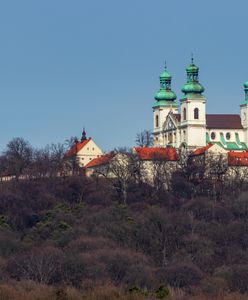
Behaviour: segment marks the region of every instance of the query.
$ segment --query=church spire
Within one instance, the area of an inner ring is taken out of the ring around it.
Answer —
[[[87,140],[85,128],[83,128],[82,136],[81,141],[82,142],[86,140]]]
[[[171,89],[171,81],[172,77],[167,70],[166,60],[165,62],[165,66],[164,70],[160,75],[160,90],[156,93],[155,98],[158,101],[173,101],[176,99],[176,95]]]
[[[245,101],[243,102],[248,103],[248,81],[244,83],[245,98]]]
[[[183,86],[182,91],[186,95],[190,93],[191,94],[199,94],[203,93],[205,89],[204,88],[199,82],[199,69],[194,63],[193,53],[191,56],[191,64],[186,68],[187,78],[187,83]]]

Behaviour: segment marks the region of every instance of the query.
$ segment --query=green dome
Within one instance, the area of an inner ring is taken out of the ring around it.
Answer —
[[[193,63],[189,65],[190,66],[186,68],[186,72],[189,73],[195,73],[199,71],[199,68],[195,65]]]
[[[175,93],[173,91],[169,90],[161,90],[156,93],[155,98],[158,101],[164,100],[167,101],[172,101],[176,99],[177,97]]]
[[[200,93],[204,92],[205,89],[204,88],[200,83],[196,82],[189,82],[185,84],[182,89],[182,92],[186,94],[189,93]]]
[[[203,93],[205,89],[204,88],[199,82],[198,73],[199,73],[199,69],[193,62],[193,56],[191,59],[191,64],[186,68],[187,76],[187,82],[182,88],[182,92],[186,94],[199,94]]]
[[[162,71],[164,72],[160,74],[160,79],[171,79],[171,75],[165,70],[166,71]]]
[[[244,84],[244,88],[248,88],[248,82],[247,80]]]
[[[174,101],[170,101],[160,100],[161,101],[156,101],[153,106],[153,108],[162,107],[178,108],[178,104]]]
[[[170,104],[177,98],[175,93],[171,90],[171,81],[172,77],[168,71],[167,72],[166,64],[164,70],[160,75],[160,89],[156,94],[154,98],[159,102],[162,101],[168,101]]]

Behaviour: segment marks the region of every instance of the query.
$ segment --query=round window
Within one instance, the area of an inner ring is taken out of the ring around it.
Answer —
[[[226,139],[229,140],[230,140],[231,136],[230,132],[227,132],[226,135]]]
[[[211,134],[211,138],[213,141],[216,137],[216,136],[215,132],[212,132]]]

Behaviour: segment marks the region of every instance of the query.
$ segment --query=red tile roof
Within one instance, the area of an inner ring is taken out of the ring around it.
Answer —
[[[207,114],[206,116],[206,120],[207,128],[212,129],[243,129],[241,122],[241,120],[240,115],[226,114]]]
[[[181,115],[179,114],[173,114],[179,123],[181,120]]]
[[[248,166],[248,151],[241,152],[237,152],[231,151],[228,154],[228,165],[231,166]]]
[[[196,156],[204,154],[207,150],[213,146],[214,145],[210,143],[210,144],[207,145],[207,146],[200,148],[197,149],[190,154],[190,156]]]
[[[96,167],[99,166],[108,164],[111,160],[116,154],[117,153],[112,152],[101,156],[98,158],[96,158],[89,162],[85,167],[86,168]]]
[[[76,142],[71,148],[65,155],[67,157],[75,156],[80,150],[84,148],[91,139],[91,138],[88,139],[82,142]]]
[[[142,161],[143,160],[162,160],[177,161],[179,160],[179,156],[175,148],[152,148],[144,147],[142,148],[134,148],[135,151]]]

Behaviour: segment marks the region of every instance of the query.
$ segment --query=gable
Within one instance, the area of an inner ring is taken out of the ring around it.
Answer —
[[[167,116],[163,126],[163,130],[166,131],[172,131],[177,129],[177,128],[174,118],[173,119],[173,114],[168,114],[168,116]]]
[[[91,139],[88,143],[84,145],[85,146],[81,148],[77,153],[78,156],[94,153],[102,154],[102,150],[97,146],[95,142]]]
[[[101,155],[102,153],[102,151],[91,138],[88,139],[82,142],[78,142],[74,144],[66,154],[65,156],[68,157],[78,156],[85,155],[89,154],[90,155],[93,153],[97,155]]]
[[[208,150],[207,148],[207,152],[217,154],[223,154],[227,153],[227,150],[226,150],[222,147],[217,144],[213,144],[212,147],[211,146]]]
[[[221,146],[217,144],[210,143],[204,147],[199,148],[192,152],[190,156],[198,156],[202,155],[206,153],[213,154],[220,154],[228,152],[222,147]]]
[[[67,157],[69,157],[77,155],[77,153],[83,149],[90,141],[90,139],[86,140],[82,142],[76,142],[65,155]]]

